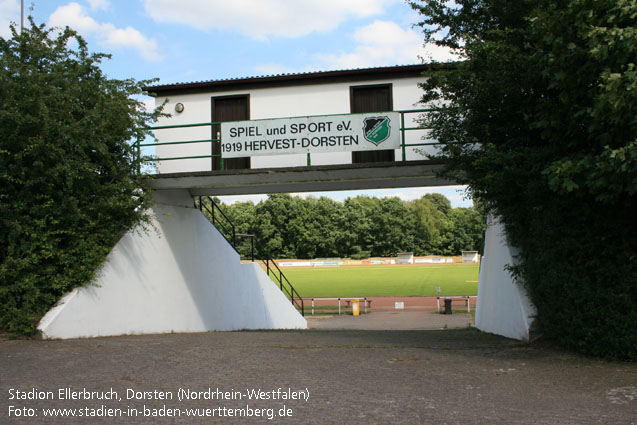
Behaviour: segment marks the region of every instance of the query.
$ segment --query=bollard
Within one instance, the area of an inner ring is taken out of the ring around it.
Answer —
[[[444,314],[452,314],[452,299],[450,298],[445,298],[444,302],[445,306],[445,310]]]
[[[352,306],[352,310],[353,316],[359,316],[360,314],[360,304],[359,299],[352,299],[351,302]]]

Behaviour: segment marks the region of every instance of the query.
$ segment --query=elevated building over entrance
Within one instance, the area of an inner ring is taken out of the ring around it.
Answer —
[[[200,123],[216,123],[209,126],[156,130],[157,142],[218,139],[221,129],[217,122],[271,119],[275,118],[396,111],[408,111],[422,108],[419,103],[422,92],[418,85],[424,80],[423,73],[431,67],[427,65],[406,66],[295,74],[153,86],[148,89],[157,95],[156,104],[166,103],[166,111],[173,116],[159,120],[158,126]],[[163,158],[216,155],[212,158],[160,161],[157,168],[160,173],[230,169],[253,169],[308,166],[307,154],[237,156],[227,160],[221,165],[222,144],[219,140],[182,145],[158,145],[157,156]],[[402,149],[384,149],[381,142],[378,150],[370,151],[343,146],[341,151],[310,154],[310,165],[339,165],[403,160]],[[406,147],[405,160],[421,160],[426,159],[415,147]],[[422,142],[425,131],[409,131],[406,144]],[[405,115],[406,126],[419,127],[414,121],[419,116],[418,112]],[[327,133],[316,128],[311,134],[319,136]],[[398,134],[400,121],[392,130]],[[288,129],[288,138],[295,136]],[[421,150],[434,151],[420,146]]]
[[[419,103],[422,92],[419,85],[433,65],[409,65],[403,66],[267,76],[160,85],[147,88],[170,115],[157,121],[155,142],[138,142],[139,153],[155,155],[157,159],[151,184],[156,191],[156,233],[128,233],[115,248],[94,287],[75,290],[43,318],[40,327],[45,337],[72,337],[154,332],[279,328],[305,328],[307,323],[259,267],[243,264],[221,233],[194,207],[193,198],[202,195],[226,195],[433,186],[456,184],[436,176],[442,164],[427,157],[437,152],[438,146],[418,121],[427,111]],[[531,309],[523,292],[515,290],[509,299],[495,298],[502,285],[515,285],[497,261],[494,267],[482,268],[481,277],[497,283],[480,290],[477,318],[484,330],[522,339],[528,338]],[[494,241],[485,260],[495,260],[510,252],[503,238],[486,238]]]
[[[160,119],[156,132],[157,141],[141,147],[156,149],[158,175],[154,183],[157,189],[188,189],[192,195],[210,195],[362,189],[389,187],[435,186],[454,183],[435,176],[440,164],[428,159],[427,154],[436,152],[435,140],[428,139],[428,132],[419,125],[419,119],[425,111],[419,103],[422,91],[419,87],[431,65],[409,65],[390,67],[282,75],[153,86],[148,89],[155,94],[157,105],[166,102],[165,110],[172,117]],[[390,133],[387,139],[367,137],[382,117],[388,117],[386,130]],[[246,121],[243,125],[229,126],[225,135],[223,122]]]

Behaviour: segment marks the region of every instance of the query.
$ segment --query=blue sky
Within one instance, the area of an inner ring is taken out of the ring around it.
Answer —
[[[421,63],[422,59],[451,60],[452,56],[445,50],[434,46],[423,46],[420,30],[412,26],[420,19],[404,0],[80,0],[73,1],[52,0],[25,0],[25,15],[32,15],[37,23],[45,23],[51,26],[71,26],[87,40],[90,50],[113,54],[112,59],[105,62],[102,68],[112,78],[159,79],[161,83],[186,82],[284,73]],[[432,189],[407,189],[357,192],[377,196],[399,196],[404,199],[412,199],[433,191],[445,194],[455,206],[470,206],[472,201],[463,199],[461,187]],[[0,36],[9,37],[9,22],[20,22],[20,0],[0,0]],[[339,200],[356,193],[348,192],[328,195]]]

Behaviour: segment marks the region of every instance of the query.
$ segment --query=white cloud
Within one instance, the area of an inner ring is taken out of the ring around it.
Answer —
[[[138,50],[142,57],[150,61],[155,61],[162,58],[157,52],[158,48],[156,41],[146,37],[137,30],[131,27],[119,28],[110,23],[99,23],[89,16],[86,12],[85,7],[77,3],[72,2],[55,10],[49,19],[49,26],[54,26],[61,27],[68,26],[76,30],[83,35],[93,34],[105,45],[111,48],[132,48]]]
[[[18,0],[0,0],[0,37],[7,38],[11,37],[10,22],[16,22],[19,27],[20,13],[20,4]]]
[[[191,0],[186,4],[172,0],[144,0],[147,13],[157,21],[184,24],[203,30],[212,29],[225,29],[237,31],[244,35],[257,39],[265,39],[271,36],[280,37],[296,37],[306,35],[315,31],[330,31],[350,17],[360,18],[373,16],[382,13],[387,6],[399,0],[265,0]]]
[[[332,53],[320,53],[313,55],[316,62],[313,67],[307,67],[303,69],[292,68],[274,63],[261,64],[254,67],[255,71],[264,74],[296,73],[310,71],[317,68],[325,70],[346,69],[421,63],[423,58],[426,63],[434,61],[443,62],[458,60],[457,56],[452,54],[449,49],[433,45],[423,46],[423,36],[419,32],[409,29],[405,29],[394,22],[377,20],[366,26],[358,28],[351,36],[357,45],[350,52]]]
[[[123,29],[116,28],[110,24],[104,24],[107,25],[105,37],[106,35],[106,44],[115,48],[126,47],[136,48],[146,60],[157,61],[162,59],[161,55],[157,52],[158,47],[155,40],[147,38],[137,30],[129,26]]]
[[[107,0],[88,0],[89,6],[90,4],[91,9],[96,10],[105,10],[109,8],[111,3]]]
[[[100,31],[100,24],[86,14],[84,7],[77,3],[74,2],[57,8],[49,18],[49,25],[52,26],[63,27],[68,26],[76,30],[81,33],[92,33]]]
[[[355,68],[420,63],[422,57],[428,63],[432,59],[442,62],[458,59],[447,49],[429,45],[423,48],[423,35],[411,29],[404,29],[394,22],[377,20],[372,23],[356,30],[353,37],[357,44],[353,51],[336,54],[319,54],[315,57],[332,69]]]

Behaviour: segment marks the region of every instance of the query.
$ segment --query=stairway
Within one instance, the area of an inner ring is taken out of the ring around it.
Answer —
[[[261,261],[265,267],[267,274],[286,296],[304,317],[304,304],[303,300],[271,256],[262,249],[255,235],[249,234],[237,233],[235,226],[229,218],[224,213],[217,203],[211,197],[203,196],[195,197],[195,207],[199,209],[228,242],[240,256],[243,260],[246,255],[241,254],[249,250],[248,259],[255,263],[255,247],[261,255],[258,261]]]

